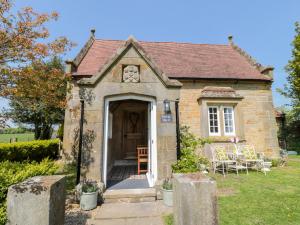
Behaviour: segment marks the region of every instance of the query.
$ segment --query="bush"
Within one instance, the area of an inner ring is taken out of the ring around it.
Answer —
[[[196,172],[200,170],[200,164],[204,164],[205,166],[209,166],[209,161],[206,157],[202,156],[196,154],[196,150],[198,147],[202,147],[205,143],[209,143],[209,141],[210,140],[197,138],[196,136],[189,132],[189,128],[185,126],[184,126],[180,128],[180,150],[181,154],[180,158],[176,163],[172,165],[172,168],[173,172],[178,173],[185,173]]]
[[[3,206],[0,202],[0,225],[5,225],[7,221],[6,220],[6,207],[3,203]]]
[[[57,158],[58,154],[59,146],[59,139],[54,139],[50,140],[38,140],[26,142],[4,143],[0,143],[0,161],[6,161],[4,160],[13,161],[25,161],[23,160],[37,161],[39,162],[45,158],[49,158],[53,159]]]
[[[52,175],[58,170],[58,166],[52,161],[48,159],[44,159],[41,163],[33,162],[22,162],[24,163],[4,161],[6,162],[0,162],[0,225],[4,225],[6,222],[6,199],[8,187],[12,185],[23,181],[30,177],[41,175]]]
[[[170,214],[163,216],[164,222],[165,225],[173,225],[174,223],[174,218],[173,214]]]
[[[8,128],[0,129],[0,134],[14,134],[25,133],[32,132],[32,129],[30,129],[23,127],[20,127],[16,128]]]
[[[271,163],[272,161],[272,166],[274,167],[278,167],[280,163],[280,159],[272,159]]]

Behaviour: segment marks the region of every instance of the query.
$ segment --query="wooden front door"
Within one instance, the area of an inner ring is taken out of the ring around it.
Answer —
[[[147,140],[148,136],[147,127],[147,109],[146,109],[138,111],[134,111],[124,110],[123,123],[123,155],[125,159],[135,159],[136,157],[136,148],[138,145],[142,145],[147,146]]]

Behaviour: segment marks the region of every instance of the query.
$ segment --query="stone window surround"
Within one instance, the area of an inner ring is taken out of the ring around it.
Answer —
[[[226,103],[228,104],[216,103],[212,103],[214,104],[209,104],[207,105],[208,113],[208,124],[209,136],[228,136],[230,137],[235,136],[235,129],[236,131],[235,122],[235,110],[236,104],[232,103],[234,104]],[[210,124],[209,113],[209,108],[211,108],[212,107],[217,108],[218,131],[220,132],[216,133],[211,133],[210,131],[210,127],[209,122]],[[233,125],[233,132],[228,134],[225,131],[225,123],[224,108],[232,108],[233,112],[232,110],[233,117],[232,119]]]
[[[239,103],[242,99],[242,98],[238,99],[234,99],[214,98],[201,98],[198,100],[200,111],[200,125],[201,137],[207,138],[210,137],[222,140],[223,141],[228,141],[229,143],[229,138],[232,137],[237,136],[242,142],[245,138],[244,136],[243,115],[240,108]],[[217,136],[210,136],[209,134],[208,113],[208,107],[211,106],[229,106],[233,107],[234,111],[235,135],[224,135],[224,129],[223,114],[220,119],[220,115],[219,117],[220,122],[220,127],[221,135]]]

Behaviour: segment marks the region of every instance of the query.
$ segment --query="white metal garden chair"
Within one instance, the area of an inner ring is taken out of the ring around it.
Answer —
[[[239,171],[246,170],[247,170],[247,167],[243,165],[243,161],[241,160],[242,156],[242,154],[240,150],[239,149],[235,143],[232,148],[232,150],[230,154],[230,158],[235,161],[237,162],[235,164],[231,164],[230,167],[236,171],[237,175],[239,174]]]
[[[259,168],[266,176],[266,171],[263,157],[264,159],[263,153],[257,153],[253,145],[240,145],[239,144],[238,149],[242,154],[242,156],[241,160],[245,165],[247,173],[248,175],[248,169],[256,169],[258,172]]]
[[[237,164],[236,160],[232,159],[230,159],[225,147],[226,146],[216,145],[211,147],[213,159],[212,160],[212,165],[214,173],[216,173],[217,170],[221,170],[221,171],[224,177],[225,176],[225,172],[228,172],[229,169],[235,169]]]

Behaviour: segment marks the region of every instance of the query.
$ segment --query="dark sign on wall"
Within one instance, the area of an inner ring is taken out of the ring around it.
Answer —
[[[168,123],[172,122],[172,114],[164,114],[162,115],[161,116],[161,122],[164,123]]]

